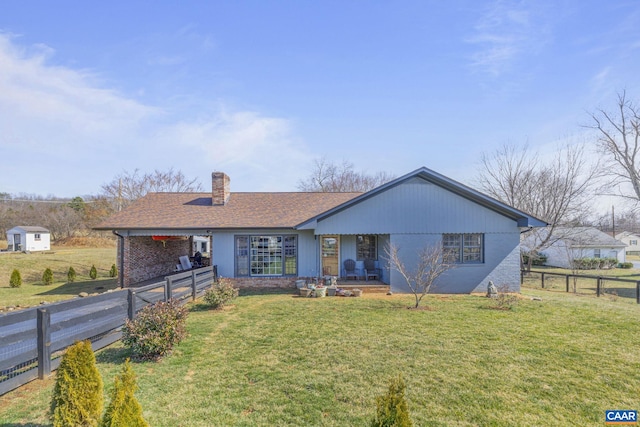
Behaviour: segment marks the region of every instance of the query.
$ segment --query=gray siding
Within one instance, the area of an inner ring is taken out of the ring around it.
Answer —
[[[485,292],[489,281],[493,281],[497,287],[506,286],[512,291],[520,291],[520,279],[519,268],[520,264],[519,251],[519,231],[509,233],[485,233],[484,238],[484,263],[478,264],[459,264],[439,278],[431,291],[435,293],[458,293]],[[414,270],[419,253],[426,245],[440,244],[441,234],[398,234],[391,236],[391,243],[399,248],[399,252],[409,270]],[[401,275],[396,271],[391,271],[391,287],[394,292],[410,292],[409,288]]]
[[[321,220],[317,225],[315,234],[381,234],[436,233],[513,232],[517,227],[515,221],[442,188],[418,178],[414,178],[408,181],[352,206],[348,209]]]

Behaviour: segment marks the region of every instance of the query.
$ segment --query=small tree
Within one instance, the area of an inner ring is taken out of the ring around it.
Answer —
[[[76,273],[75,269],[71,266],[70,266],[67,274],[67,278],[69,283],[73,283],[75,281],[76,277]]]
[[[436,279],[449,270],[456,266],[444,251],[441,242],[433,245],[424,247],[419,253],[415,268],[412,269],[407,267],[399,254],[399,248],[393,244],[389,244],[385,249],[388,264],[390,269],[400,273],[415,297],[415,308],[419,307],[421,300],[430,290]]]
[[[400,374],[398,377],[391,380],[386,394],[376,398],[376,413],[371,423],[371,427],[409,427],[413,426],[409,413],[408,405],[405,398],[405,384]]]
[[[118,273],[118,270],[115,264],[112,264],[111,268],[109,272],[109,276],[112,278],[113,278],[117,277]]]
[[[11,275],[10,282],[10,287],[12,288],[16,288],[21,287],[22,283],[21,275],[19,271],[20,270],[14,269]]]
[[[42,282],[46,285],[51,285],[53,282],[53,273],[51,269],[50,268],[46,268],[43,274],[42,278]]]
[[[137,390],[136,377],[131,367],[129,359],[126,359],[120,376],[116,376],[110,402],[102,419],[100,427],[148,427],[148,423],[144,419],[142,415],[142,407],[134,395]]]
[[[94,426],[98,424],[103,407],[103,382],[96,365],[96,360],[89,341],[82,341],[69,347],[63,357],[56,374],[56,382],[54,387],[50,410],[50,416],[54,427],[79,426]]]
[[[97,278],[97,270],[95,266],[96,265],[92,265],[92,266],[89,273],[90,278],[94,280]]]

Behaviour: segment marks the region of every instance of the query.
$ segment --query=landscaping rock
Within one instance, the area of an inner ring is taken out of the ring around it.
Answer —
[[[84,298],[84,297],[88,297],[90,295],[86,292],[82,292],[78,294],[78,296]]]

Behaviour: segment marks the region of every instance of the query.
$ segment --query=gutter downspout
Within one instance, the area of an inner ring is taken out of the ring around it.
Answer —
[[[115,230],[113,230],[112,233],[117,236],[119,237],[120,252],[119,267],[119,276],[120,288],[124,290],[124,236],[120,234]]]

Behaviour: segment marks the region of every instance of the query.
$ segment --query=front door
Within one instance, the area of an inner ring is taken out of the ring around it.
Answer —
[[[21,235],[19,234],[14,234],[14,251],[20,251],[22,248],[21,239]]]
[[[321,241],[322,276],[340,276],[339,265],[339,236],[322,236]]]

